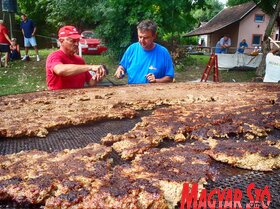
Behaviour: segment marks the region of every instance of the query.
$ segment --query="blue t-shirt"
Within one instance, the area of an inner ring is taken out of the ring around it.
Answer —
[[[246,42],[240,42],[238,50],[238,52],[243,54],[244,53],[244,49],[249,46],[248,45]]]
[[[146,76],[149,72],[155,75],[155,78],[161,78],[165,76],[170,76],[172,79],[174,76],[174,70],[172,60],[170,55],[166,48],[156,43],[155,46],[152,50],[146,50],[141,46],[139,42],[137,42],[128,47],[119,64],[124,67],[128,76],[128,84],[137,84],[148,83]]]
[[[216,44],[215,51],[215,53],[225,53],[227,52],[227,48],[220,48],[224,45],[231,46],[231,40],[229,37],[226,41],[223,36]]]
[[[27,18],[26,22],[22,21],[20,25],[20,28],[23,29],[24,33],[24,36],[27,38],[31,38],[35,27],[36,27],[35,23],[32,20],[28,19]]]

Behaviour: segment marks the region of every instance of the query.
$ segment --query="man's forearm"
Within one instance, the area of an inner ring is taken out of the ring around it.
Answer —
[[[4,34],[5,38],[11,43],[11,41],[9,37],[5,32]]]
[[[165,76],[161,78],[157,78],[156,81],[156,83],[163,83],[172,82],[173,80],[173,78],[169,76]]]
[[[58,75],[63,76],[67,76],[76,75],[90,70],[92,66],[88,65],[84,65],[68,64],[59,64],[54,67],[54,72]]]
[[[32,34],[34,36],[36,32],[36,27],[35,27]]]

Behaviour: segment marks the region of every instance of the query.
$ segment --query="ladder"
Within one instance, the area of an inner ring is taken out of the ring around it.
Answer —
[[[218,67],[218,60],[217,55],[213,53],[212,55],[211,53],[209,60],[203,73],[201,78],[201,82],[205,82],[207,81],[210,74],[212,68],[214,67],[213,81],[215,82],[219,82]]]

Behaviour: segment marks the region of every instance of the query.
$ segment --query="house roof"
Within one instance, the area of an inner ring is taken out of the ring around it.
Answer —
[[[208,34],[212,33],[228,26],[229,25],[239,21],[243,18],[249,13],[257,6],[254,2],[249,2],[243,4],[227,8],[224,9],[220,12],[208,22],[207,23],[185,35],[183,36],[192,36]]]

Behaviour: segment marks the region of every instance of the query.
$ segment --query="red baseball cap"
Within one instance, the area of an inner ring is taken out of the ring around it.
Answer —
[[[77,30],[74,26],[63,26],[63,27],[59,29],[58,36],[60,38],[65,37],[69,37],[75,39],[79,39],[81,37]]]

